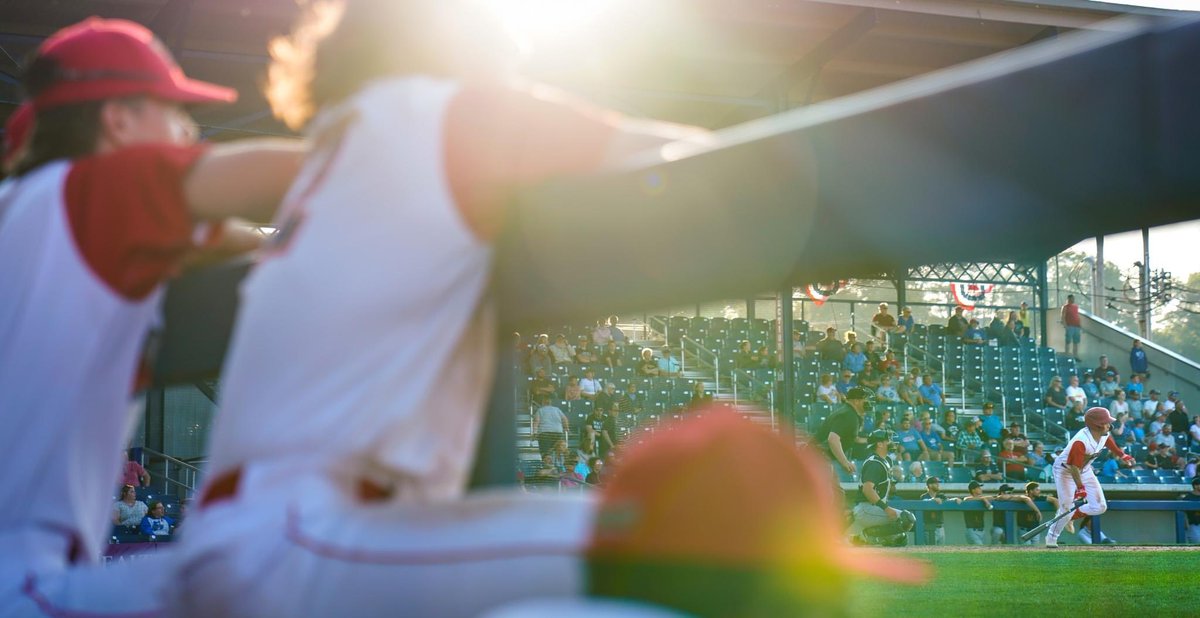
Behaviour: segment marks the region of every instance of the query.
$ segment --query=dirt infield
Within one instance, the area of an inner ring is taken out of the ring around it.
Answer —
[[[1047,549],[1043,546],[1005,545],[980,546],[964,545],[930,546],[912,546],[891,550],[904,553],[915,553],[938,554],[988,552],[1005,552],[1020,551],[1054,553],[1105,552],[1195,552],[1200,551],[1200,546],[1196,545],[1061,545],[1056,549]]]

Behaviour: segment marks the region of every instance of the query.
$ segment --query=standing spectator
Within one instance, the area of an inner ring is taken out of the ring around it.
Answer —
[[[149,503],[147,514],[143,517],[139,523],[139,529],[142,534],[149,537],[169,537],[175,525],[174,520],[166,516],[165,511],[165,505],[160,501],[156,500]]]
[[[1003,480],[1003,475],[995,462],[990,451],[983,449],[980,453],[980,462],[972,466],[974,479],[980,482],[994,482]]]
[[[961,340],[964,344],[975,345],[984,345],[987,341],[987,335],[984,330],[980,327],[978,320],[973,317],[968,321],[968,327],[962,335]]]
[[[649,377],[655,377],[660,375],[658,362],[655,360],[653,351],[648,348],[642,350],[641,359],[637,367],[638,375]]]
[[[1200,510],[1186,511],[1187,527],[1187,541],[1191,544],[1200,544]],[[1200,502],[1200,476],[1191,479],[1192,491],[1181,498],[1184,500],[1194,502]]]
[[[662,347],[662,356],[658,362],[659,377],[678,377],[681,373],[681,367],[680,362],[673,357],[673,350],[669,347]]]
[[[1087,394],[1080,385],[1078,376],[1071,376],[1069,379],[1069,384],[1065,390],[1066,401],[1070,406],[1077,402],[1086,405],[1088,401]]]
[[[930,452],[922,440],[920,434],[913,426],[911,417],[905,416],[901,421],[899,428],[896,433],[895,439],[901,446],[901,453],[904,461],[929,461]]]
[[[613,341],[612,328],[606,319],[604,320],[598,320],[592,334],[592,341],[599,346],[604,346]]]
[[[946,328],[946,332],[949,337],[957,339],[962,337],[966,332],[968,325],[968,321],[963,315],[963,308],[960,306],[955,306],[952,315],[948,320]]]
[[[1026,338],[1030,336],[1031,328],[1031,319],[1027,302],[1022,302],[1017,314],[1017,318],[1020,325],[1020,330],[1018,334],[1021,337]]]
[[[615,344],[621,345],[625,343],[627,339],[625,335],[619,326],[619,317],[615,315],[608,317],[608,321],[610,328],[610,335]]]
[[[879,303],[878,307],[878,311],[872,318],[872,326],[879,331],[878,338],[886,342],[888,334],[896,330],[897,324],[895,317],[889,313],[889,307],[887,303]]]
[[[922,376],[923,383],[918,389],[921,403],[930,405],[940,410],[943,402],[942,396],[943,392],[941,386],[933,382],[933,376],[927,373]]]
[[[123,468],[121,485],[148,487],[151,481],[151,477],[142,465],[134,459],[134,449],[126,449],[126,461]]]
[[[911,374],[904,376],[903,381],[897,389],[897,393],[903,403],[915,407],[920,404],[920,394],[914,378]]]
[[[844,397],[844,393],[839,388],[834,385],[834,379],[832,374],[827,373],[822,375],[821,380],[816,392],[817,401],[832,404],[836,404],[842,401]]]
[[[827,328],[825,337],[817,343],[817,352],[821,361],[826,362],[835,362],[840,364],[843,360],[847,351],[837,337],[837,329],[833,327]]]
[[[1068,408],[1068,395],[1062,386],[1062,382],[1060,376],[1054,376],[1051,381],[1044,395],[1043,402],[1045,406],[1064,410]]]
[[[923,515],[925,524],[925,545],[945,545],[944,521],[944,511],[926,510]],[[940,479],[934,475],[925,480],[927,491],[920,496],[920,500],[933,502],[939,505],[947,501],[951,501],[957,504],[961,503],[961,499],[944,497],[940,492]]]
[[[137,500],[136,489],[133,485],[124,485],[121,489],[120,498],[114,505],[112,519],[114,525],[135,530],[140,525],[142,518],[149,512],[146,503]]]
[[[967,543],[971,545],[985,545],[987,541],[984,529],[984,523],[985,515],[983,511],[964,511],[964,524]],[[968,485],[969,496],[963,498],[962,502],[975,501],[980,501],[989,512],[993,507],[989,498],[983,495],[982,484],[978,481],[971,481]]]
[[[605,347],[601,354],[600,361],[610,369],[610,370],[624,365],[622,354],[615,341],[610,341],[605,344]]]
[[[998,440],[1002,437],[1003,429],[1003,420],[994,414],[994,404],[991,402],[986,402],[983,406],[982,411],[983,415],[981,428],[984,436],[990,440]]]
[[[1066,304],[1061,308],[1061,322],[1065,330],[1065,352],[1079,360],[1078,350],[1081,339],[1081,321],[1079,313],[1079,306],[1075,303],[1075,299],[1074,295],[1068,295]]]
[[[534,427],[537,436],[540,453],[544,456],[552,452],[556,442],[567,438],[569,430],[569,420],[560,408],[551,405],[549,396],[542,394],[538,400],[539,406],[534,415]]]
[[[599,394],[604,391],[601,381],[595,378],[595,371],[590,367],[585,370],[583,379],[579,381],[580,393],[582,398],[593,402]]]
[[[1132,343],[1129,360],[1130,360],[1130,368],[1131,378],[1135,376],[1144,379],[1150,378],[1148,359],[1140,340],[1134,339]]]
[[[1119,389],[1115,391],[1115,397],[1109,404],[1107,407],[1115,418],[1120,415],[1126,415],[1130,413],[1130,407],[1126,399],[1126,395],[1124,390]]]
[[[908,335],[913,333],[915,322],[912,315],[911,308],[906,307],[901,310],[901,315],[897,320],[897,326],[895,332]]]
[[[994,314],[992,319],[989,323],[986,330],[987,339],[999,342],[1004,338],[1007,331],[1007,325],[999,311]]]
[[[901,400],[897,391],[892,385],[892,379],[890,375],[885,375],[880,378],[880,385],[876,390],[876,397],[877,401],[899,403]]]
[[[965,422],[958,438],[958,448],[960,452],[961,458],[965,463],[969,464],[978,462],[983,448],[983,438],[980,432],[982,421],[978,417],[974,418],[968,418]]]
[[[555,364],[569,364],[573,362],[576,354],[576,350],[568,344],[567,337],[561,334],[556,336],[554,344],[549,347],[551,358]]]

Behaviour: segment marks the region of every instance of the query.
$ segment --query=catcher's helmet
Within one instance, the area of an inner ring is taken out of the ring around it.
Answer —
[[[883,429],[877,429],[870,433],[867,439],[868,446],[873,446],[881,442],[886,442],[891,441],[891,432]]]

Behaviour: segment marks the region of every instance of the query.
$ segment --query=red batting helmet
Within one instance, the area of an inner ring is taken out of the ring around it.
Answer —
[[[1108,409],[1101,407],[1092,407],[1085,412],[1084,421],[1089,426],[1095,426],[1114,423],[1116,420],[1111,414]]]

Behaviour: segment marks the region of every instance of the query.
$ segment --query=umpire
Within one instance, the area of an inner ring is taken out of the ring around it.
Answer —
[[[864,415],[871,412],[870,399],[873,395],[870,390],[862,387],[853,387],[846,393],[846,401],[829,417],[821,425],[817,437],[824,449],[835,462],[852,475],[858,473],[852,458],[860,448],[860,433],[862,431]]]
[[[858,544],[897,547],[907,545],[907,532],[915,525],[915,515],[908,511],[899,510],[887,504],[893,485],[891,474],[891,463],[887,455],[892,441],[890,432],[885,430],[875,430],[867,437],[867,443],[873,454],[864,461],[859,490],[859,500],[853,510],[853,520],[849,532]]]

